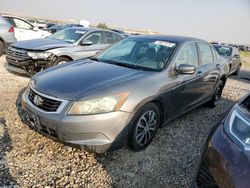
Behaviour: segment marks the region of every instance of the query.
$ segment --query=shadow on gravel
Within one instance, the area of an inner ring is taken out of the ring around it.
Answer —
[[[21,109],[21,102],[22,96],[26,88],[22,88],[24,89],[20,90],[20,92],[19,92],[17,97],[16,102],[15,102],[18,115],[23,122],[23,111]]]
[[[181,116],[160,129],[151,145],[146,150],[139,152],[134,152],[127,148],[122,148],[122,149],[97,156],[99,162],[101,163],[112,179],[112,187],[121,187],[125,186],[132,187],[190,187],[192,181],[196,174],[204,145],[210,132],[226,113],[232,108],[236,101],[231,101],[223,97],[217,107],[212,109],[204,106],[199,107]]]
[[[0,187],[11,186],[11,187],[16,184],[15,180],[14,180],[9,171],[8,165],[5,158],[7,152],[11,150],[12,146],[11,140],[9,135],[7,125],[6,127],[6,122],[4,118],[0,117]]]

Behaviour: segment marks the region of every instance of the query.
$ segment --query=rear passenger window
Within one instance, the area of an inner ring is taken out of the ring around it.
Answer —
[[[198,55],[196,45],[195,43],[191,43],[187,44],[182,48],[180,53],[176,61],[176,65],[177,67],[181,64],[187,64],[195,66],[198,66]]]
[[[118,35],[114,33],[110,32],[106,32],[107,44],[112,44],[117,42],[122,39],[121,38],[119,35]]]
[[[213,59],[213,55],[211,49],[209,45],[204,43],[198,43],[199,48],[200,52],[201,60],[202,64],[206,64],[210,63],[214,61]]]

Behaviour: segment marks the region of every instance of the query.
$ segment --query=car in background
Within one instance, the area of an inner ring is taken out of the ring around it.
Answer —
[[[26,20],[22,18],[10,15],[2,15],[12,26],[13,24],[14,30],[14,34],[17,40],[17,41],[30,40],[30,39],[43,38],[49,36],[50,34],[49,32],[41,30],[38,28],[34,26]]]
[[[16,42],[16,39],[14,35],[14,27],[4,18],[0,15],[0,57],[2,56],[5,51],[5,50],[11,43]]]
[[[230,70],[229,69],[229,74],[238,75],[239,72],[241,67],[241,60],[239,51],[236,47],[232,46],[220,45],[213,45],[216,50],[218,53],[220,55],[225,58],[228,62]]]
[[[249,187],[250,183],[249,175],[250,173],[250,93],[248,93],[242,100],[237,103],[223,119],[218,124],[213,130],[210,135],[207,143],[204,150],[197,175],[193,187],[224,187],[231,188],[229,187],[245,188]]]
[[[66,28],[71,27],[85,27],[83,25],[77,24],[66,24],[62,25],[54,24],[56,25],[52,25],[52,26],[45,29],[47,31],[53,34],[54,34],[54,33]]]
[[[69,61],[90,57],[94,55],[98,52],[122,39],[124,37],[117,33],[107,30],[97,29],[93,28],[75,27],[69,27],[58,32],[46,38],[23,41],[17,42],[13,44],[7,49],[6,54],[6,61],[7,61],[5,65],[7,70],[14,73],[17,73],[28,76],[31,76],[40,71],[52,66],[65,63]]]
[[[249,48],[245,45],[240,45],[239,48],[239,50],[243,51],[247,51],[248,49]]]
[[[146,148],[151,142],[160,126],[197,107],[206,103],[214,107],[220,99],[226,80],[226,74],[228,70],[228,65],[225,59],[221,58],[210,44],[203,40],[194,38],[171,36],[150,35],[146,36],[132,36],[126,38],[93,57],[89,59],[84,59],[50,68],[35,75],[23,95],[22,100],[22,107],[25,113],[24,118],[25,122],[33,128],[54,139],[100,153],[118,148],[128,143],[131,149],[138,151]]]
[[[47,23],[45,21],[41,21],[34,19],[28,19],[30,20],[26,20],[33,25],[35,27],[39,29],[43,29],[47,28]]]
[[[120,34],[124,36],[125,37],[127,37],[131,35],[131,34],[128,33],[124,31],[117,29],[111,29],[111,30]]]

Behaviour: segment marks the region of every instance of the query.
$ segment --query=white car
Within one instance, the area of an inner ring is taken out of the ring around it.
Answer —
[[[26,20],[22,18],[10,15],[1,15],[12,24],[14,28],[14,34],[17,40],[18,41],[29,40],[31,39],[44,38],[52,34],[46,31],[41,30],[34,26],[29,22]]]

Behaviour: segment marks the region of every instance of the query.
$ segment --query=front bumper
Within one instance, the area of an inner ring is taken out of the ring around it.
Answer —
[[[51,63],[51,61],[49,60],[29,60],[22,60],[22,61],[9,58],[10,57],[6,56],[6,61],[5,66],[6,70],[12,73],[20,74],[23,75],[31,77],[32,76],[36,73],[49,67]]]
[[[120,143],[126,140],[124,132],[132,117],[131,113],[119,111],[110,113],[94,115],[76,116],[72,116],[66,115],[67,111],[73,103],[69,101],[65,106],[60,113],[52,113],[44,112],[40,110],[30,102],[27,95],[24,93],[22,97],[22,108],[26,114],[30,114],[35,115],[39,118],[39,126],[35,127],[27,121],[25,121],[27,124],[41,133],[46,135],[55,140],[71,145],[79,146],[82,148],[93,151],[97,153],[102,153],[107,151],[113,148],[117,148],[116,144],[119,144],[118,148],[124,144]]]
[[[225,133],[222,125],[220,125],[210,140],[207,148],[205,152],[203,157],[202,164],[203,168],[206,167],[208,171],[210,176],[215,180],[216,184],[220,187],[237,187],[242,188],[249,187],[250,183],[249,174],[250,176],[250,162],[248,158],[249,154],[239,148]]]

